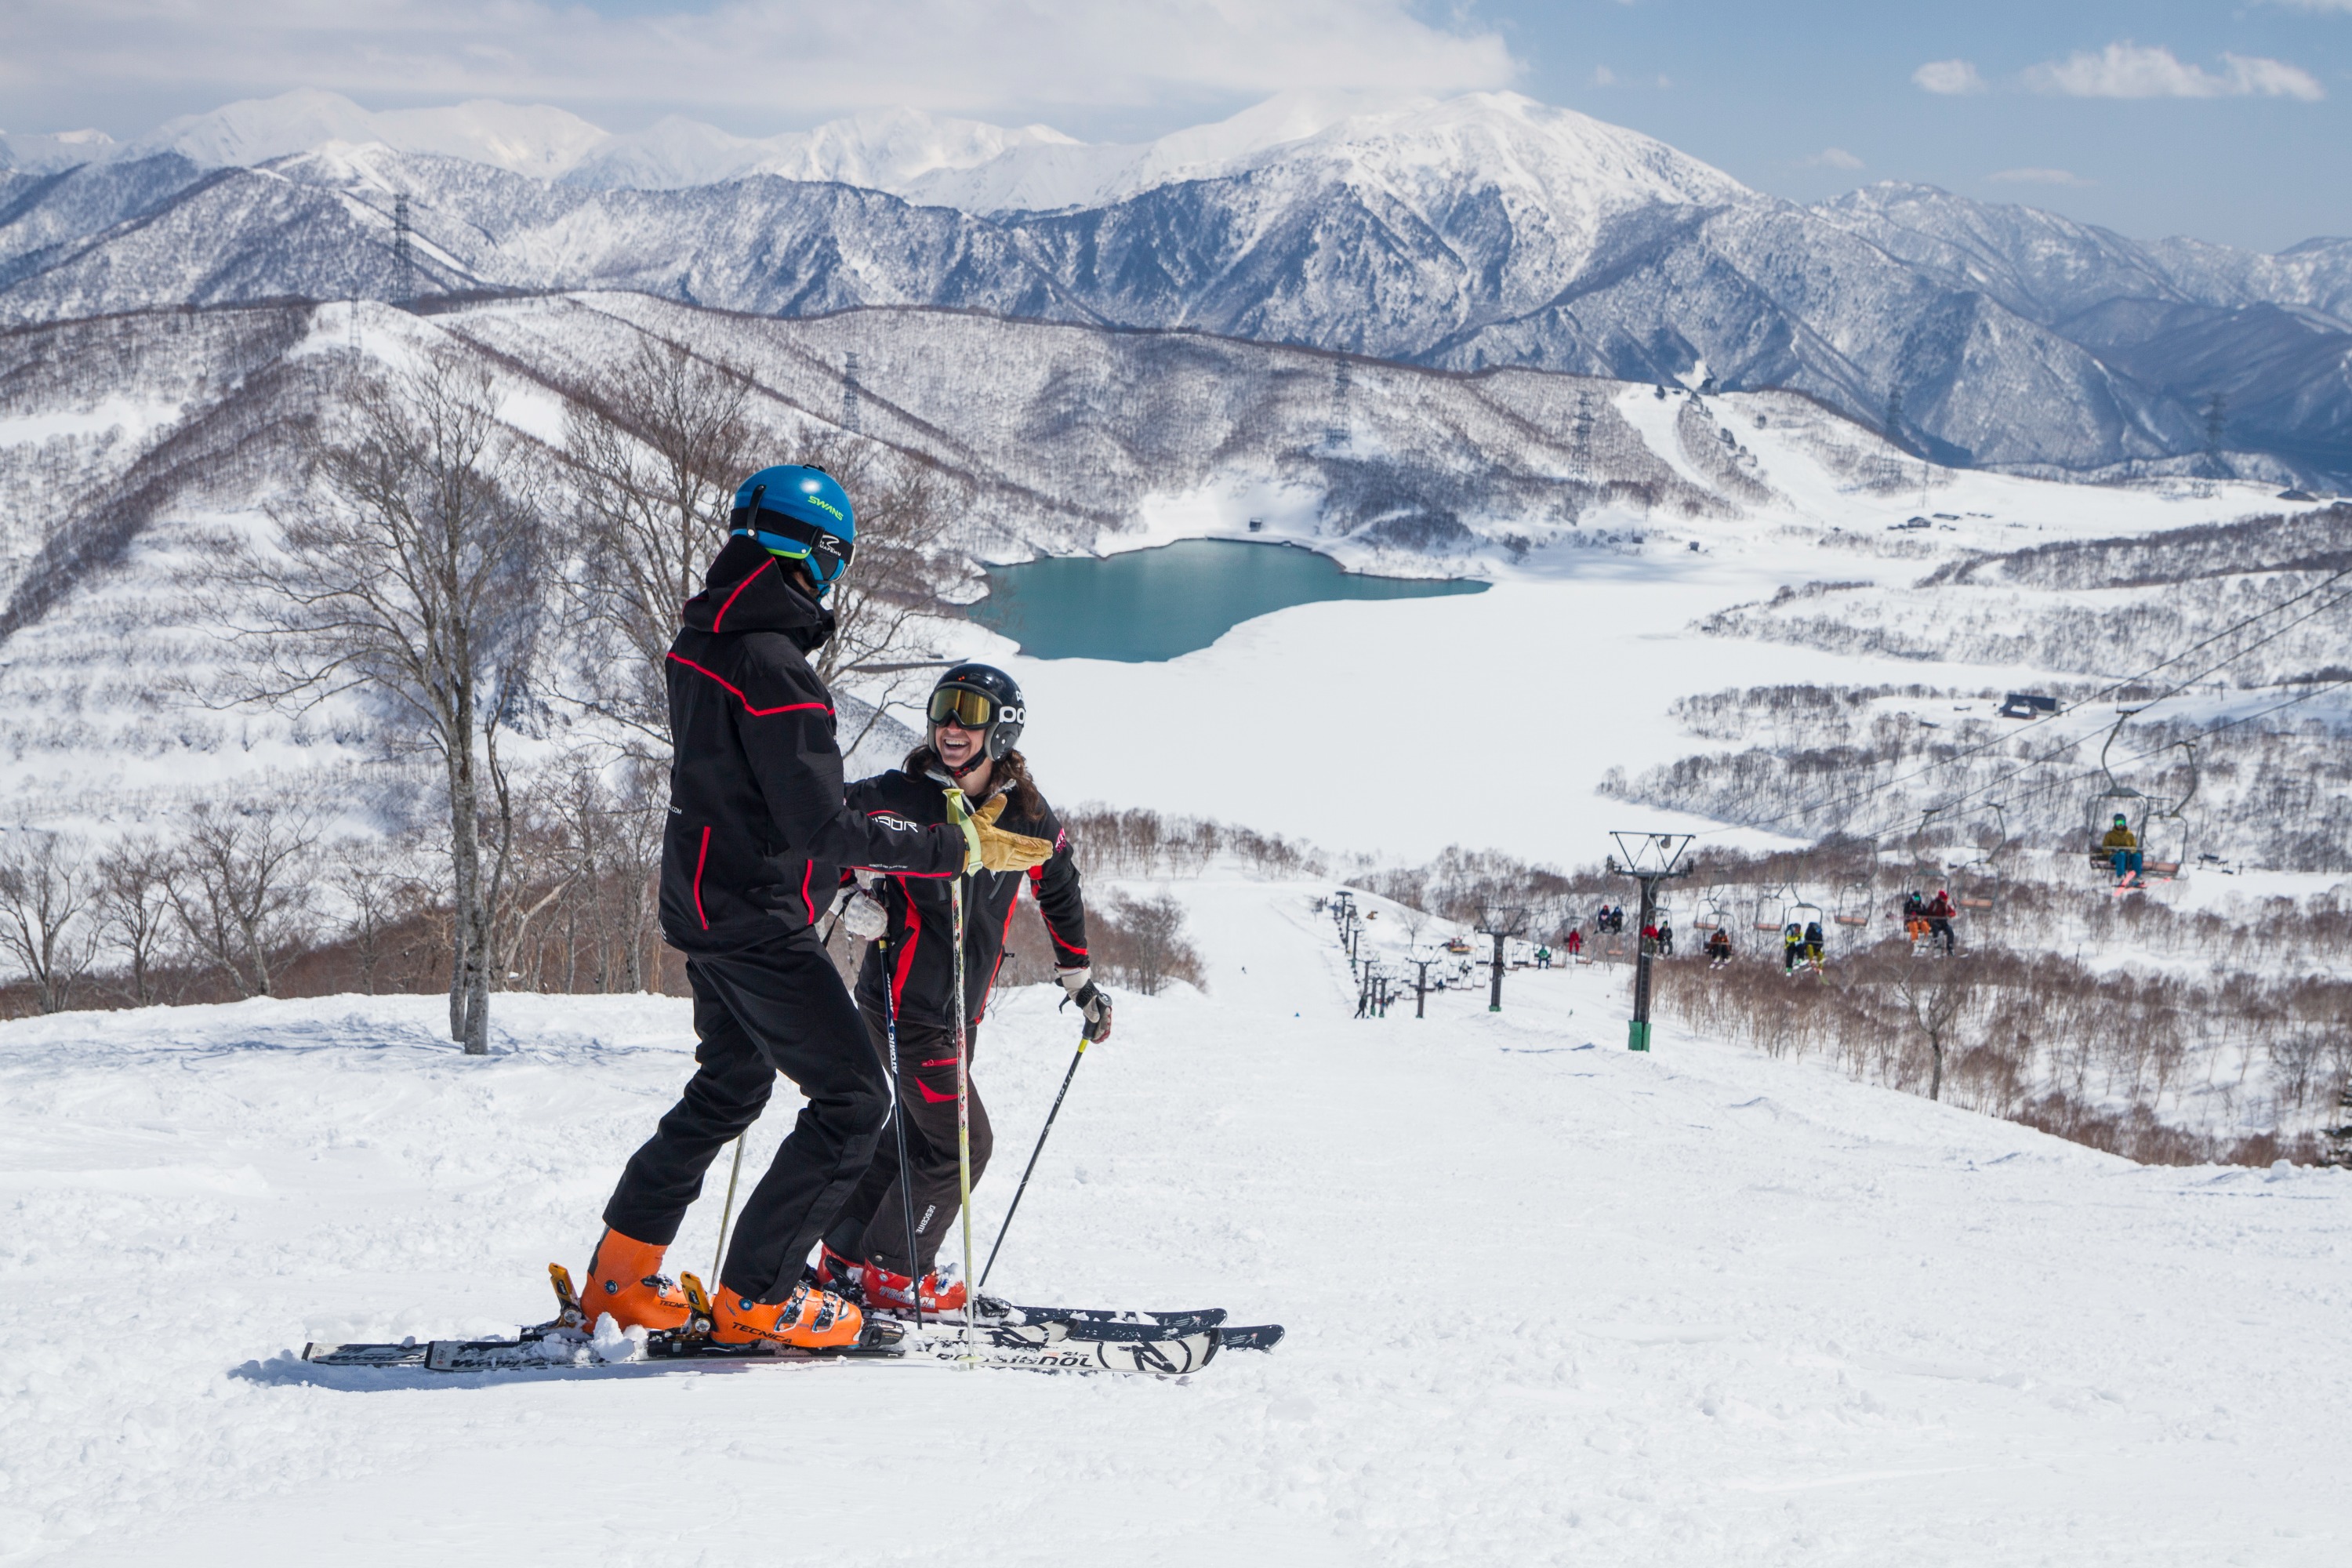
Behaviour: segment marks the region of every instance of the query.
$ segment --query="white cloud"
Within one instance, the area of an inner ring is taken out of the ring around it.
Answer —
[[[1846,150],[1832,146],[1825,149],[1802,160],[1804,165],[1825,167],[1849,171],[1859,170],[1865,166],[1863,160]]]
[[[1931,93],[1951,96],[1977,93],[1985,90],[1985,83],[1973,64],[1963,59],[1948,59],[1924,64],[1913,73],[1912,79],[1916,85]]]
[[[1126,107],[1297,89],[1391,88],[1423,93],[1507,86],[1519,67],[1496,33],[1452,30],[1417,19],[1407,0],[1133,0],[1114,6],[1076,0],[728,0],[705,12],[616,16],[558,0],[80,0],[71,5],[0,5],[0,86],[23,106],[168,89],[183,99],[195,89],[227,98],[313,85],[367,98],[540,100],[589,109],[686,107],[801,122],[880,104],[966,112]]]
[[[2000,183],[2034,184],[2068,187],[2087,187],[2094,183],[2065,170],[2038,167],[2026,167],[2000,171],[1985,176],[1989,181]]]
[[[2179,59],[2167,48],[2144,47],[2122,40],[2095,54],[2079,52],[2062,61],[2043,63],[2026,71],[2024,80],[2037,90],[2065,96],[2123,99],[2168,98],[2284,97],[2314,101],[2326,97],[2320,83],[2302,68],[2273,59],[2224,53],[2220,73]]]
[[[1592,71],[1591,83],[1594,87],[1604,88],[1615,85],[1619,79],[1615,72],[1606,65],[1599,65]]]

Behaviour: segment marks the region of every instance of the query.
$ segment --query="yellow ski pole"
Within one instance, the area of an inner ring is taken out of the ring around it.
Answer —
[[[969,1057],[965,963],[965,891],[969,871],[959,871],[950,887],[953,959],[953,1009],[957,1062],[958,1147],[964,1279],[966,1283],[965,1339],[968,1352],[975,1349],[977,1287],[972,1283],[971,1175],[971,1171]],[[961,828],[971,813],[961,790],[951,787],[946,791],[950,818]],[[919,1277],[913,1285],[919,1322]],[[977,1357],[968,1354],[964,1365],[977,1366]]]

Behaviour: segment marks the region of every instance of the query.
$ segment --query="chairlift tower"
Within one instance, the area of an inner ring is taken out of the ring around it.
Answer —
[[[1528,912],[1524,906],[1489,906],[1482,911],[1478,933],[1492,937],[1492,947],[1489,1012],[1500,1012],[1502,978],[1507,963],[1507,940],[1523,934],[1528,923]]]
[[[1679,866],[1680,858],[1694,840],[1694,835],[1648,832],[1612,832],[1618,851],[1606,861],[1610,873],[1636,879],[1641,889],[1633,1016],[1629,1027],[1629,1050],[1646,1052],[1650,1049],[1650,1018],[1652,944],[1639,939],[1638,933],[1654,924],[1659,881],[1688,877],[1692,868]]]

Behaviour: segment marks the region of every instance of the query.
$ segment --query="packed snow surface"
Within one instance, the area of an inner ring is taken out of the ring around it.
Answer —
[[[972,1563],[2266,1563],[2326,1562],[2352,1537],[2352,1436],[2339,1403],[2352,1378],[2352,1177],[2339,1172],[2138,1168],[2011,1125],[1662,1030],[1654,1055],[1623,1051],[1622,970],[1511,973],[1498,1016],[1479,993],[1433,996],[1427,1019],[1351,1020],[1354,985],[1306,886],[1212,878],[1176,884],[1209,962],[1209,990],[1122,1000],[1117,1037],[1087,1054],[993,1282],[1024,1300],[1230,1309],[1291,1331],[1274,1354],[1230,1353],[1188,1382],[847,1365],[458,1378],[314,1370],[290,1358],[305,1341],[478,1334],[546,1315],[545,1262],[584,1263],[602,1197],[689,1070],[687,1005],[666,998],[499,998],[494,1054],[467,1061],[442,1039],[440,999],[358,997],[62,1016],[0,1025],[0,1177],[13,1198],[0,1300],[0,1559],[85,1564],[607,1561],[818,1563],[937,1557]],[[986,1246],[1075,1043],[1045,989],[1003,997],[982,1034],[978,1074],[1003,1142],[977,1208]],[[672,1251],[675,1266],[709,1267],[722,1171]],[[783,1097],[751,1142],[762,1162],[792,1110]]]

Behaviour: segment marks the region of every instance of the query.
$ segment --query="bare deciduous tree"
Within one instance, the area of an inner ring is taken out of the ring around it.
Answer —
[[[1185,979],[1200,985],[1203,978],[1200,954],[1184,937],[1185,913],[1182,903],[1168,893],[1139,900],[1116,891],[1107,902],[1091,910],[1101,931],[1098,938],[1090,931],[1091,944],[1109,978],[1147,995],[1157,994],[1172,979]]]
[[[245,594],[258,622],[245,628],[261,651],[265,679],[250,695],[299,707],[352,689],[375,705],[381,736],[392,749],[423,748],[442,762],[449,816],[452,913],[451,1032],[469,1055],[487,1052],[494,921],[513,844],[513,805],[499,749],[500,732],[524,711],[549,587],[542,524],[520,436],[499,420],[496,387],[487,369],[437,348],[391,379],[358,376],[347,381],[310,441],[310,484],[278,512],[275,548],[237,551],[221,574]]]
[[[308,816],[284,813],[269,804],[233,809],[206,803],[194,808],[185,840],[167,881],[168,897],[178,924],[194,951],[219,971],[241,997],[273,994],[279,962],[301,949],[310,902],[308,856],[317,838]]]
[[[415,910],[419,890],[387,846],[376,841],[345,840],[337,846],[331,859],[331,884],[342,898],[348,910],[347,936],[351,942],[363,993],[376,994],[379,973],[384,957],[384,940],[391,929]]]
[[[884,672],[880,667],[932,658],[937,651],[918,635],[924,620],[958,614],[947,596],[961,577],[962,564],[945,541],[958,508],[960,485],[929,460],[839,432],[827,432],[806,443],[804,461],[827,468],[849,493],[856,509],[856,541],[854,564],[827,599],[837,626],[834,636],[817,656],[816,671],[829,685],[847,678]]]
[[[145,1006],[155,1001],[151,973],[167,949],[170,927],[169,874],[172,854],[152,837],[138,836],[121,841],[100,860],[98,908],[105,938],[127,963],[130,996],[134,1005]]]
[[[739,368],[697,356],[677,344],[648,340],[604,384],[577,391],[567,422],[564,454],[574,473],[586,551],[575,610],[591,640],[614,654],[588,682],[583,699],[635,731],[643,759],[667,762],[668,743],[665,655],[677,628],[679,605],[699,589],[705,570],[724,542],[735,487],[744,475],[766,465],[796,461],[825,468],[849,491],[856,513],[853,567],[826,598],[837,630],[816,658],[817,673],[829,683],[866,676],[876,700],[868,729],[910,677],[896,667],[932,660],[940,651],[916,634],[926,620],[955,616],[950,594],[964,568],[944,540],[956,509],[958,485],[928,459],[830,429],[789,440],[759,423],[753,381]],[[865,737],[862,732],[840,738],[845,752]]]
[[[0,948],[28,973],[44,1014],[66,1009],[75,985],[92,962],[99,943],[99,923],[95,909],[100,887],[81,841],[68,835],[35,829],[18,829],[0,836]]]
[[[624,656],[599,661],[584,684],[583,700],[635,731],[649,755],[667,758],[669,743],[663,658],[678,624],[678,607],[699,588],[703,573],[724,542],[733,492],[740,479],[761,464],[761,443],[749,410],[753,384],[736,367],[701,358],[675,343],[647,338],[608,380],[579,390],[567,416],[564,457],[573,470],[584,557],[575,608],[591,642]]]

